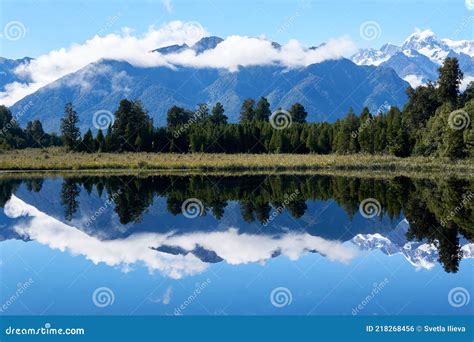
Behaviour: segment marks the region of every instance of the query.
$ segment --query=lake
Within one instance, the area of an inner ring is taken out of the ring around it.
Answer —
[[[453,178],[431,179],[402,177],[378,178],[313,175],[204,175],[197,176],[133,175],[54,175],[44,176],[19,174],[0,177],[1,315],[352,315],[472,315],[472,304],[469,300],[474,281],[474,184],[471,179]]]

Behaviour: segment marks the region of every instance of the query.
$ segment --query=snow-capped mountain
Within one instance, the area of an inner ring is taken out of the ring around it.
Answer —
[[[437,77],[437,70],[446,57],[454,57],[458,58],[461,68],[465,75],[465,80],[464,85],[474,78],[474,41],[464,40],[439,39],[431,30],[415,31],[406,39],[401,46],[390,44],[385,44],[379,49],[362,49],[352,56],[352,60],[359,65],[373,65],[392,68],[402,78],[407,81],[414,87],[430,81],[434,81]]]
[[[378,233],[374,234],[358,234],[350,241],[363,250],[370,251],[377,249],[388,255],[402,254],[408,262],[416,268],[431,269],[437,264],[438,254],[437,248],[432,244],[427,243],[423,241],[407,241],[405,235],[409,227],[409,222],[405,219],[399,223],[395,229],[384,236]],[[474,258],[474,244],[464,240],[465,244],[461,248],[464,259]]]

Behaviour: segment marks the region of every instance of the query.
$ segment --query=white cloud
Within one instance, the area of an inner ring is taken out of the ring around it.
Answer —
[[[412,88],[416,88],[424,84],[423,81],[423,77],[412,74],[405,76],[403,79],[409,83]]]
[[[311,50],[304,47],[296,40],[291,40],[279,49],[274,48],[269,40],[262,38],[254,38],[234,35],[229,37],[222,42],[214,49],[206,51],[198,55],[192,50],[187,50],[180,53],[163,56],[169,64],[197,67],[204,67],[223,68],[233,71],[237,71],[240,66],[251,66],[258,65],[279,64],[290,67],[306,66],[314,63],[318,63],[325,60],[334,59],[349,55],[355,51],[355,46],[349,38],[332,39],[320,48]]]
[[[177,279],[202,272],[207,269],[208,264],[199,259],[191,253],[184,255],[175,255],[162,252],[152,249],[162,246],[177,246],[189,252],[199,246],[214,252],[227,263],[233,265],[238,265],[250,263],[263,263],[271,259],[278,252],[292,260],[296,260],[309,251],[316,251],[333,261],[348,263],[357,256],[358,251],[351,246],[338,241],[327,240],[307,233],[289,233],[282,236],[247,234],[240,234],[236,228],[230,228],[224,231],[208,232],[196,232],[185,234],[136,233],[124,239],[106,240],[101,240],[96,237],[88,235],[75,227],[66,224],[42,212],[13,195],[4,207],[5,215],[11,218],[26,216],[32,218],[27,221],[21,221],[12,228],[21,236],[25,236],[40,243],[61,251],[68,251],[73,255],[82,255],[96,264],[101,263],[111,266],[120,267],[127,272],[133,264],[142,263],[152,272],[156,270],[171,278]],[[163,304],[169,303],[171,291],[165,293],[162,299]]]
[[[103,59],[126,61],[137,67],[180,66],[223,68],[235,71],[241,66],[280,64],[290,67],[304,66],[330,59],[334,59],[350,55],[356,51],[355,45],[346,37],[330,40],[324,45],[316,49],[306,49],[297,40],[291,40],[279,49],[274,48],[269,41],[263,38],[253,38],[242,36],[230,36],[213,50],[209,50],[199,55],[190,49],[177,54],[164,55],[149,52],[154,49],[169,45],[185,43],[190,46],[203,37],[210,34],[198,23],[192,22],[173,21],[156,28],[152,26],[144,35],[134,35],[130,29],[125,28],[119,33],[112,33],[105,36],[95,36],[82,44],[74,44],[67,48],[52,51],[35,59],[29,64],[20,66],[16,69],[16,73],[33,81],[29,84],[13,83],[6,86],[6,91],[0,94],[0,103],[10,105],[48,84],[93,62]]]

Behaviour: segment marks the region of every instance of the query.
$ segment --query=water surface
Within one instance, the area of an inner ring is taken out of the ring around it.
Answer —
[[[438,179],[412,179],[404,177],[381,179],[320,176],[129,176],[36,177],[0,179],[1,294],[2,314],[37,315],[41,314],[200,315],[275,315],[286,314],[309,315],[384,315],[437,314],[456,315],[472,313],[472,303],[453,304],[452,289],[461,288],[460,296],[472,293],[473,283],[474,184],[469,180],[456,178]]]

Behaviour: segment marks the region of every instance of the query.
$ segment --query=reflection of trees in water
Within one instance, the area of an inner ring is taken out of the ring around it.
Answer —
[[[61,192],[61,203],[64,208],[64,215],[66,220],[71,221],[72,217],[76,213],[79,203],[77,197],[80,193],[80,187],[78,183],[75,179],[71,178],[66,178],[63,182]]]
[[[79,205],[77,198],[82,188],[90,195],[95,189],[101,198],[105,190],[106,195],[115,205],[114,209],[122,224],[140,221],[157,196],[166,198],[167,210],[173,215],[182,215],[181,206],[186,199],[197,198],[203,203],[205,210],[218,219],[222,218],[228,201],[237,201],[240,206],[240,213],[246,222],[258,221],[263,224],[272,213],[272,208],[287,212],[296,219],[301,218],[307,210],[306,200],[333,200],[352,217],[358,212],[360,203],[367,198],[375,198],[381,203],[383,214],[392,219],[397,218],[403,213],[411,224],[407,234],[409,240],[426,240],[437,247],[440,261],[447,272],[457,272],[461,256],[459,235],[471,241],[474,236],[474,199],[466,201],[464,197],[474,191],[472,182],[453,178],[438,181],[430,180],[415,180],[404,177],[389,179],[369,179],[323,176],[308,177],[302,176],[236,176],[223,178],[198,176],[178,177],[155,176],[151,177],[117,176],[87,177],[65,178],[61,190],[61,200],[67,220],[71,220]],[[2,180],[0,184],[0,203],[2,207],[22,181]],[[24,182],[29,191],[41,191],[42,180],[32,179]],[[456,214],[451,218],[450,213],[456,208]],[[289,195],[298,193],[288,201]]]
[[[410,240],[426,240],[437,247],[439,254],[439,260],[447,272],[457,272],[462,254],[459,238],[460,234],[469,240],[473,240],[474,205],[473,200],[465,201],[465,195],[472,193],[472,182],[453,178],[438,183],[430,180],[416,181],[405,206],[404,212],[411,226],[406,236]],[[456,215],[451,215],[452,211],[456,209]],[[447,220],[448,216],[452,219]]]

